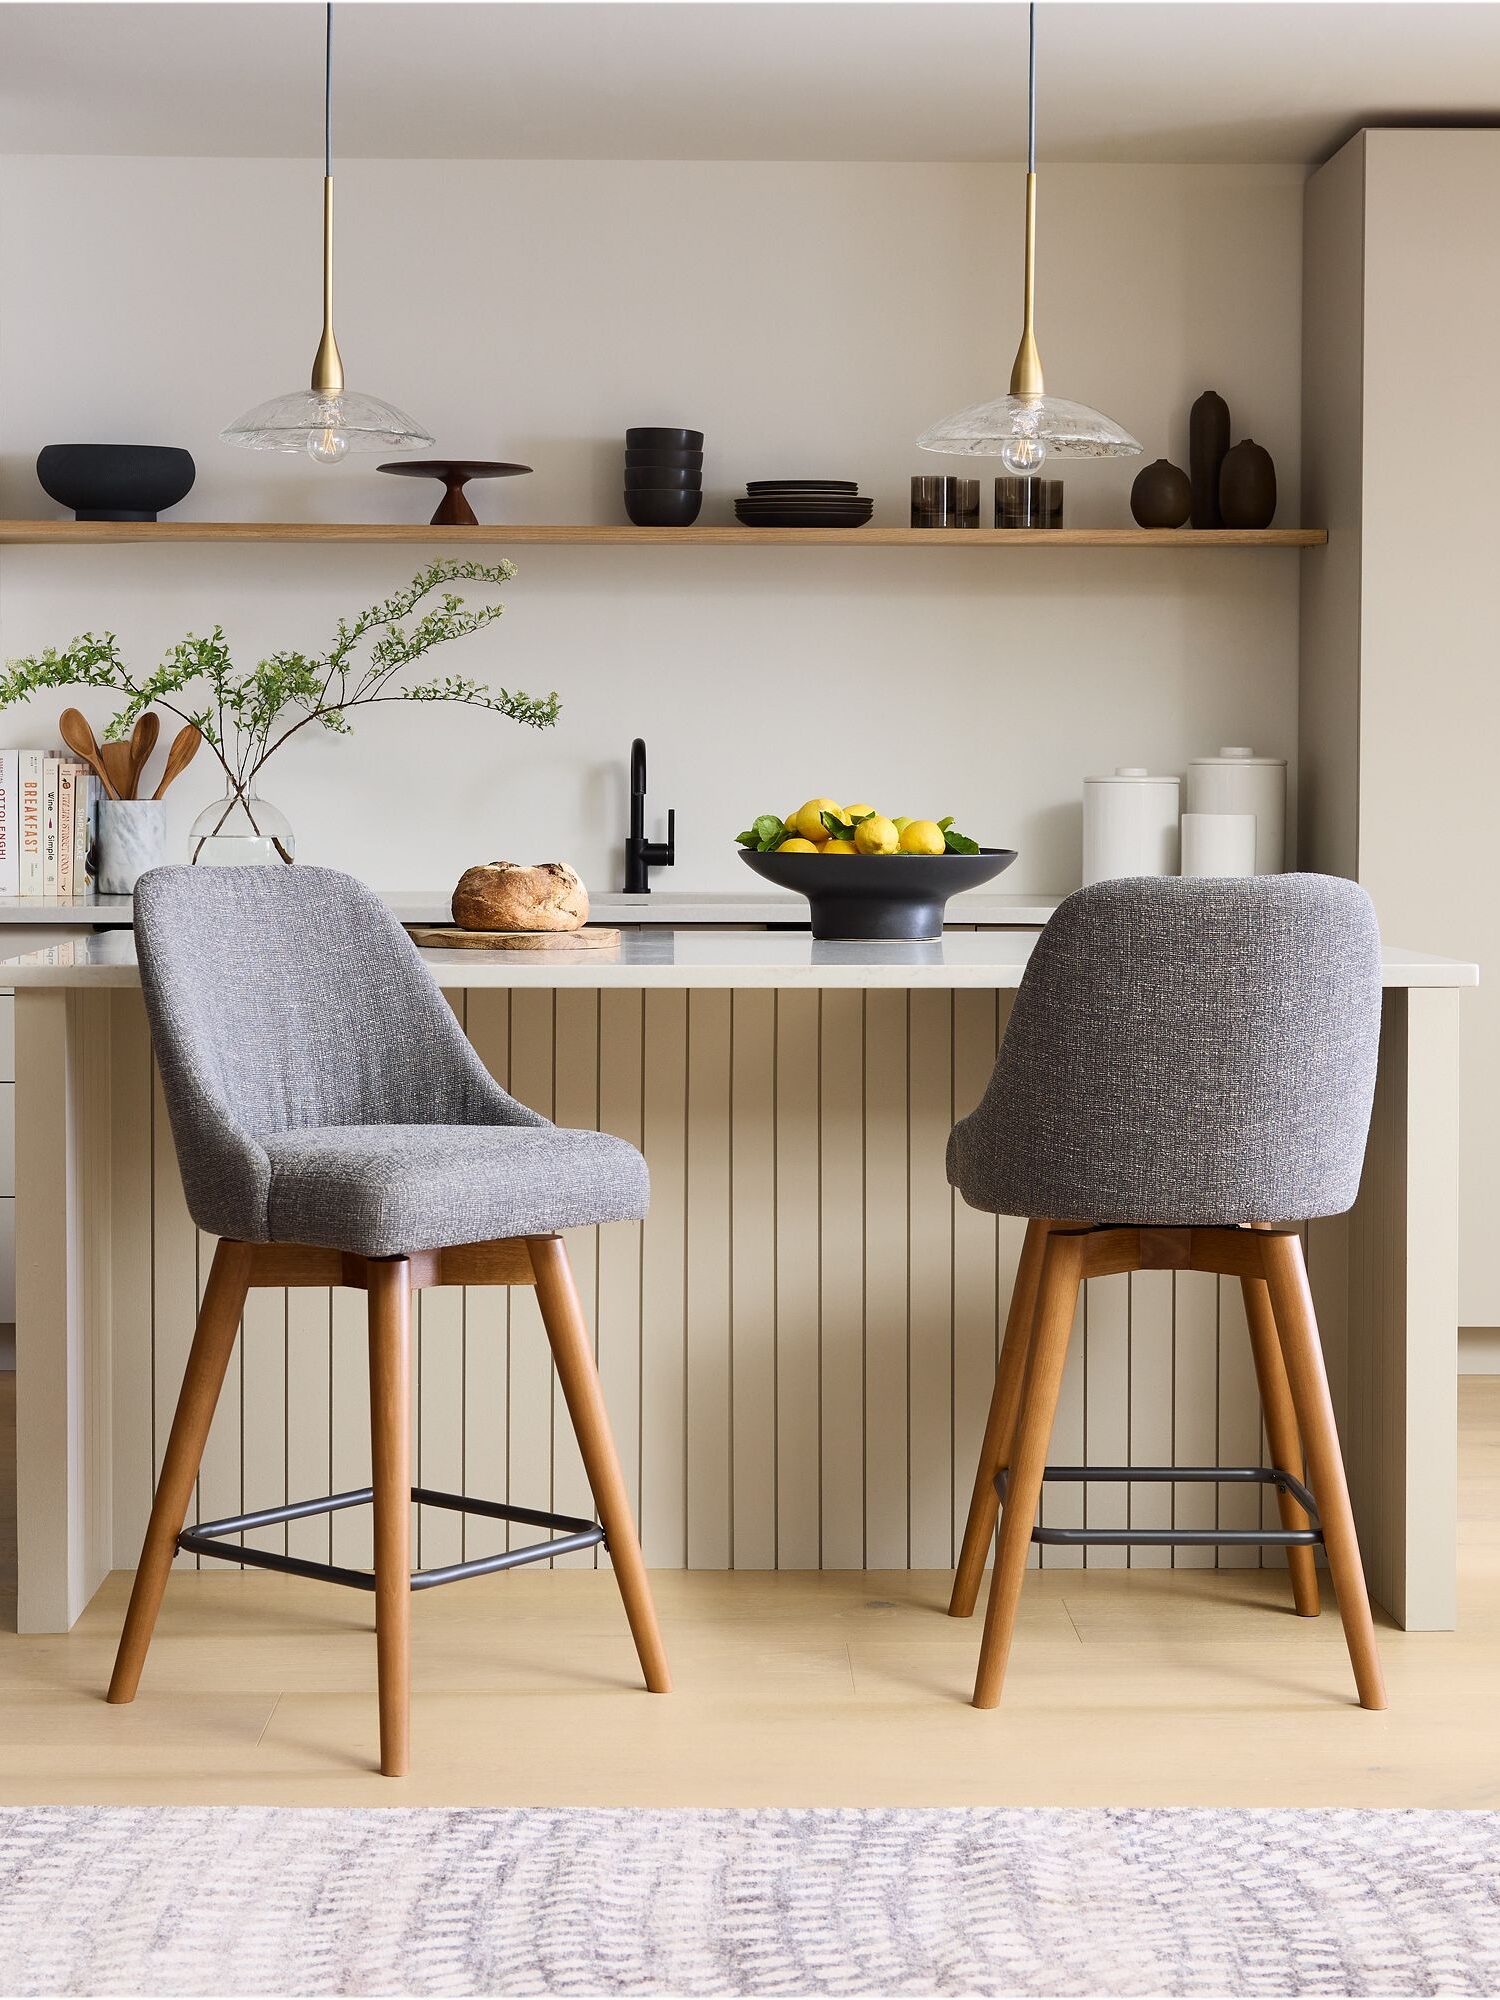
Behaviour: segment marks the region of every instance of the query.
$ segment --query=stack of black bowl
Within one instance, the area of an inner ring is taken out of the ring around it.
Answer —
[[[703,432],[694,429],[663,427],[635,427],[626,430],[624,507],[635,525],[657,527],[687,527],[697,519],[702,501]]]

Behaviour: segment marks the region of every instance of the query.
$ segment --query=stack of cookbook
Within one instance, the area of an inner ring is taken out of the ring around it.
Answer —
[[[92,886],[91,860],[99,779],[85,766],[45,750],[0,750],[0,895],[65,898],[86,893]]]

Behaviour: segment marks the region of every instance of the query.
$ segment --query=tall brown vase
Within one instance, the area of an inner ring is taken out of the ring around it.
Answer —
[[[1193,404],[1190,415],[1189,465],[1192,488],[1191,526],[1195,529],[1212,529],[1223,526],[1220,509],[1220,468],[1230,446],[1230,415],[1227,403],[1212,389],[1204,391]]]

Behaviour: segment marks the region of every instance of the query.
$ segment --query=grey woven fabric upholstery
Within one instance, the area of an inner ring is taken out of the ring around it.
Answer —
[[[1026,968],[992,1078],[979,1107],[951,1133],[948,1178],[971,1206],[994,1213],[1107,1222],[1200,1226],[1301,1220],[1346,1211],[1357,1195],[1372,1102],[1380,1020],[1380,943],[1374,910],[1364,891],[1340,877],[1287,875],[1229,880],[1128,879],[1097,884],[1066,899],[1043,931]]]
[[[240,1240],[298,1242],[376,1257],[644,1216],[649,1193],[646,1165],[633,1146],[608,1134],[561,1129],[509,1096],[487,1073],[415,948],[376,896],[346,874],[300,865],[280,868],[161,868],[144,875],[136,888],[135,931],[147,1009],[190,1212],[201,1229]]]

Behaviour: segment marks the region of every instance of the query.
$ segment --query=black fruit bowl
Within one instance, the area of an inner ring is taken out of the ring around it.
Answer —
[[[624,494],[625,507],[630,520],[638,526],[687,527],[696,520],[701,509],[703,495],[699,489],[686,490],[674,488],[626,488]]]
[[[1005,870],[1017,858],[1015,849],[982,849],[977,855],[885,856],[760,853],[742,848],[742,860],[764,879],[808,897],[814,939],[883,939],[930,940],[942,937],[945,906],[951,895],[980,886]]]
[[[626,446],[632,449],[702,451],[704,444],[704,433],[698,430],[669,427],[633,427],[626,430],[625,437]]]
[[[626,469],[645,470],[655,468],[701,471],[705,454],[700,450],[636,449],[627,448],[624,458]]]
[[[65,444],[44,446],[36,462],[37,477],[44,491],[62,506],[73,509],[78,520],[153,521],[160,512],[179,503],[192,488],[195,477],[195,463],[185,448],[146,445]]]
[[[657,465],[641,467],[627,465],[624,476],[626,489],[696,490],[701,487],[701,470],[694,468],[679,468]]]

